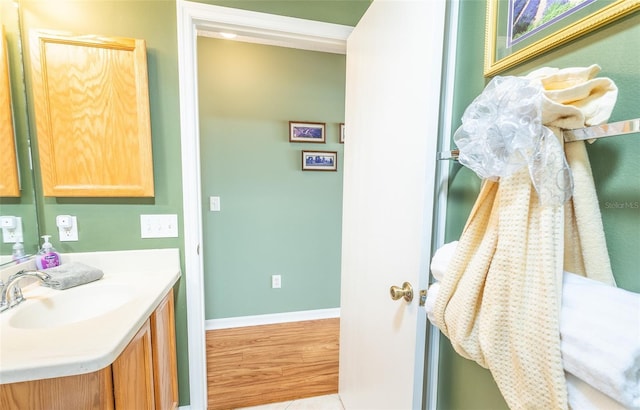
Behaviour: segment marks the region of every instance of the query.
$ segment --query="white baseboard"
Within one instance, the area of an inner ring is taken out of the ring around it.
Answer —
[[[205,320],[205,330],[214,330],[232,328],[253,326],[282,323],[312,320],[317,320],[333,318],[340,318],[340,308],[332,308],[330,309],[325,309],[302,311],[280,313],[250,316]]]

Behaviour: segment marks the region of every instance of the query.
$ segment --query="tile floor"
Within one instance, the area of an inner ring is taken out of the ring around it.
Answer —
[[[279,403],[275,403],[251,407],[242,408],[236,410],[344,410],[341,400],[337,394],[331,394],[333,395],[320,396]]]

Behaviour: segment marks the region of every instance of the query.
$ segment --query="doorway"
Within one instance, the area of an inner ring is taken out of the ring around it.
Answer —
[[[206,330],[243,326],[246,317],[313,311],[338,308],[340,303],[340,265],[343,155],[344,144],[339,143],[340,124],[344,122],[345,55],[202,37],[198,41],[201,182],[205,206],[202,216]],[[289,142],[289,120],[303,120],[323,124],[324,143]],[[338,169],[329,172],[301,171],[301,152],[319,151],[336,152]],[[217,200],[217,211],[209,208],[210,198]],[[242,290],[241,297],[230,289]]]
[[[188,315],[187,319],[189,360],[190,400],[191,408],[206,408],[207,398],[206,373],[206,349],[204,340],[205,324],[202,242],[203,244],[200,161],[197,68],[197,37],[206,34],[215,36],[221,31],[234,31],[238,36],[238,40],[244,41],[335,53],[345,53],[347,38],[351,31],[351,27],[213,6],[179,0],[177,3],[181,133],[182,137],[182,156],[185,257],[185,278]]]

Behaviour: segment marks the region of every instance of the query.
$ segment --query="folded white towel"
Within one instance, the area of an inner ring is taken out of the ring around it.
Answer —
[[[426,311],[428,319],[433,323],[435,323],[435,319],[433,313],[437,297],[440,287],[440,282],[435,282],[429,286],[427,290],[427,297],[425,301],[425,305],[424,308]]]
[[[640,294],[634,293],[564,271],[560,323],[561,347],[563,366],[567,375],[567,387],[570,407],[575,410],[602,409],[613,410],[618,408],[635,409],[640,410]],[[439,249],[434,256],[432,264],[432,275],[441,280],[455,249],[451,242]],[[429,320],[433,323],[433,312],[439,290],[440,284],[436,282],[428,287],[425,309]]]
[[[443,245],[437,250],[432,259],[430,266],[431,272],[434,278],[439,281],[444,277],[450,261],[452,260],[458,241],[454,241]]]
[[[569,405],[572,410],[629,410],[625,406],[596,389],[589,384],[569,373],[565,372]]]
[[[563,279],[563,295],[560,322],[562,355],[564,369],[631,409],[640,409],[640,295],[576,275],[565,272]]]

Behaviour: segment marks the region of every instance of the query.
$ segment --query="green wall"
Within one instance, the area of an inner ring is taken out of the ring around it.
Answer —
[[[78,216],[79,242],[53,242],[60,252],[78,252],[129,249],[178,248],[183,252],[183,230],[181,225],[178,238],[158,239],[140,239],[139,214],[177,213],[180,225],[183,217],[181,171],[178,66],[176,23],[176,4],[174,0],[22,0],[23,39],[27,40],[29,29],[44,29],[61,30],[75,33],[142,38],[146,39],[149,82],[150,109],[153,145],[155,196],[148,199],[114,198],[43,198],[39,178],[36,174],[36,191],[40,233],[56,234],[55,215],[68,214]],[[369,4],[369,0],[348,0],[326,1],[305,0],[287,1],[202,1],[206,3],[355,26]],[[180,405],[189,404],[186,308],[184,275],[176,286],[176,319]],[[291,262],[287,261],[286,265],[276,263],[270,266],[285,267],[288,271],[268,272],[263,274],[281,273],[283,277],[283,294],[287,293],[287,287],[304,288],[295,282],[300,278],[297,272],[288,270]],[[331,297],[306,295],[313,301],[313,308],[335,306]],[[287,307],[279,307],[276,300],[273,310],[301,309],[303,305],[296,295]],[[331,295],[337,290],[332,282],[323,282],[313,289]],[[25,62],[27,73],[27,94],[31,95],[30,67],[27,48]],[[35,124],[33,120],[33,103],[28,101],[31,133],[35,135]],[[300,254],[295,248],[287,249],[286,257],[295,260]],[[341,179],[339,173],[328,176],[315,186],[319,187],[330,178]],[[243,240],[238,233],[230,233],[224,239]],[[321,175],[305,172],[307,180],[320,179]],[[342,120],[332,117],[323,117],[329,123]],[[231,197],[223,196],[223,209],[232,204],[224,201]],[[334,233],[325,233],[322,237],[330,239]],[[37,173],[37,149],[34,155]],[[272,214],[265,214],[264,219],[273,218]],[[335,138],[335,134],[329,134],[329,138]]]
[[[122,2],[118,1],[22,1],[23,36],[33,29],[60,30],[75,33],[97,33],[102,35],[141,38],[146,40],[154,168],[155,197],[151,198],[46,198],[40,204],[41,232],[56,236],[55,216],[59,214],[69,214],[77,216],[79,229],[79,242],[56,242],[57,249],[62,252],[74,252],[78,251],[180,247],[182,243],[180,238],[162,239],[140,239],[139,215],[146,213],[176,213],[181,215],[182,209],[180,161],[180,149],[177,52],[175,5],[171,2],[143,1]],[[27,74],[27,88],[31,94],[30,51],[29,43],[25,41],[25,67]],[[33,110],[30,110],[31,133],[36,134]],[[36,172],[38,170],[37,148],[35,149]],[[162,30],[158,30],[158,21],[164,21]],[[37,176],[38,191],[41,197],[40,180]],[[174,168],[165,164],[176,164]]]
[[[55,233],[55,214],[66,213],[78,216],[80,241],[56,245],[62,252],[177,247],[182,249],[182,228],[178,239],[139,239],[139,213],[176,213],[182,221],[182,200],[175,2],[171,0],[143,0],[121,1],[86,0],[66,1],[22,0],[24,29],[43,28],[95,34],[144,38],[147,42],[156,196],[148,200],[116,199],[46,199],[39,207],[41,233]],[[632,273],[640,263],[640,256],[637,251],[640,213],[637,209],[614,207],[618,203],[640,201],[639,144],[631,142],[636,135],[598,141],[589,149],[614,271],[620,286],[640,292],[639,278]],[[639,54],[634,52],[640,33],[640,16],[631,16],[515,69],[509,73],[520,75],[542,66],[574,66],[598,63],[604,68],[601,74],[614,78],[621,90],[612,121],[637,117],[640,94]],[[497,409],[505,406],[488,372],[453,352],[447,340],[443,338],[438,407],[444,409]],[[464,109],[482,90],[485,84],[481,69],[484,44],[484,1],[464,0],[461,4],[461,18],[456,79],[454,119],[458,122]],[[369,4],[369,0],[311,1],[255,1],[202,1],[206,3],[350,25],[355,25]],[[478,191],[479,181],[470,171],[452,164],[447,225],[447,241],[457,239]],[[177,286],[176,317],[181,406],[189,403],[186,342],[186,306],[183,277]],[[265,271],[264,288],[269,286],[268,277],[273,273],[283,273],[283,291],[287,290],[289,273]],[[222,197],[223,211],[228,206],[226,193],[218,192]],[[320,179],[323,175],[305,172],[303,177]],[[287,256],[295,259],[297,248],[287,249]],[[263,194],[271,200],[277,192],[264,190]],[[281,141],[286,147],[282,150],[295,149]]]
[[[607,243],[614,274],[620,287],[640,293],[640,276],[636,273],[640,262],[640,210],[635,204],[640,203],[640,147],[636,134],[599,140],[588,148],[602,215]],[[637,49],[640,32],[640,13],[636,13],[569,44],[559,47],[544,55],[499,75],[524,75],[535,69],[547,66],[556,67],[587,66],[595,63],[603,67],[599,75],[612,78],[619,87],[618,100],[610,121],[638,118],[640,102],[640,54]],[[438,409],[499,409],[507,407],[488,371],[454,352],[447,338],[441,337],[441,358],[439,376]],[[460,3],[460,24],[458,34],[457,64],[455,71],[454,129],[459,126],[463,111],[482,90],[487,82],[482,73],[484,41],[484,1],[465,0]],[[458,239],[479,190],[480,180],[470,171],[452,162],[447,213],[446,242]]]
[[[342,145],[339,141],[339,123],[344,122],[345,55],[332,54],[200,37],[198,41],[198,56],[202,193],[205,203],[210,195],[220,196],[222,211],[211,212],[204,206],[203,221],[206,319],[210,319],[339,307],[342,191]],[[326,144],[288,142],[289,120],[326,122]],[[301,172],[301,150],[325,150],[338,152],[338,172]],[[282,289],[271,289],[272,274],[282,275]]]
[[[198,0],[198,2],[227,7],[298,18],[320,21],[351,26],[355,26],[370,4],[372,0]]]
[[[28,96],[32,97],[28,35],[30,29],[60,30],[75,33],[139,38],[146,39],[154,174],[155,196],[147,199],[118,198],[43,198],[38,170],[38,153],[34,146],[34,159],[36,175],[36,190],[40,199],[38,203],[39,228],[41,234],[50,234],[55,247],[61,252],[78,252],[106,250],[165,248],[183,248],[182,225],[179,229],[180,237],[163,239],[140,239],[140,214],[177,214],[180,222],[182,218],[182,198],[177,49],[175,1],[60,1],[23,0],[21,4],[25,53],[25,64]],[[188,402],[188,372],[185,289],[184,276],[176,286],[176,320],[180,399],[181,403]],[[78,217],[79,242],[60,242],[56,240],[55,216],[59,214],[69,214]],[[36,136],[32,101],[29,101],[31,134]]]

